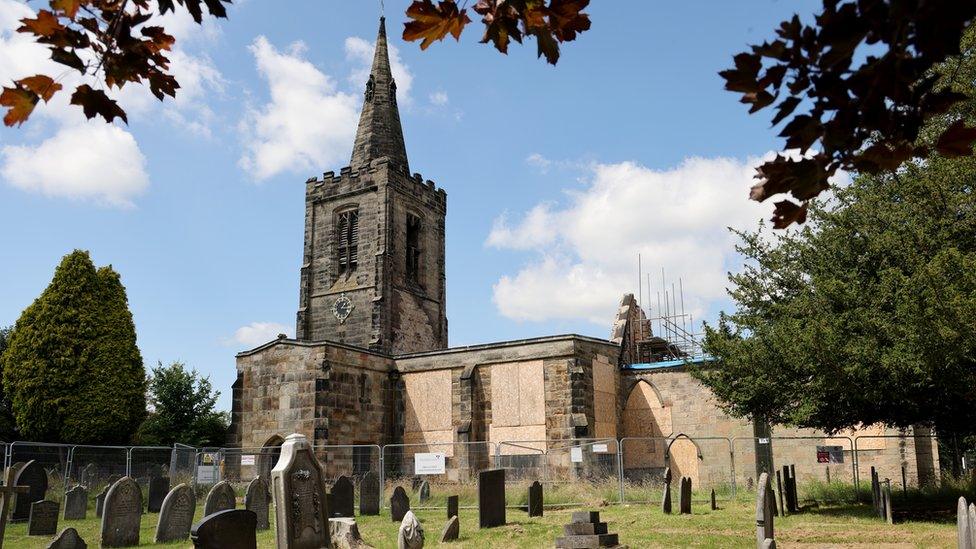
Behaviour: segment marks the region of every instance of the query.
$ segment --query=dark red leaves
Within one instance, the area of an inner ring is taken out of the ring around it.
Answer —
[[[936,143],[936,150],[942,155],[951,157],[968,156],[973,154],[973,146],[976,141],[976,128],[967,127],[963,120],[958,120],[944,131]]]
[[[441,40],[450,33],[457,40],[458,40],[466,24],[470,22],[465,10],[459,10],[456,4],[452,1],[442,1],[436,6],[429,0],[415,0],[408,8],[406,14],[412,20],[406,23],[403,34],[404,40],[411,41],[422,39],[421,49],[425,49],[435,41]]]
[[[62,88],[61,84],[55,82],[49,77],[45,75],[36,75],[16,81],[14,88],[4,87],[0,97],[0,105],[8,109],[3,120],[6,126],[20,125],[27,120],[36,105],[40,100],[49,101],[54,94]]]
[[[127,123],[127,118],[125,113],[117,103],[106,95],[102,90],[96,90],[85,84],[77,87],[71,98],[70,103],[81,106],[87,118],[91,119],[96,116],[102,116],[108,122],[112,122],[116,117],[121,119]]]

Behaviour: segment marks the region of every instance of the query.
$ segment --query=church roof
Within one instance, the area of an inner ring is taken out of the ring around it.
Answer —
[[[400,119],[396,99],[396,86],[390,65],[385,24],[385,18],[381,17],[372,66],[366,86],[363,106],[355,139],[350,166],[356,168],[366,165],[379,158],[386,158],[409,169]]]

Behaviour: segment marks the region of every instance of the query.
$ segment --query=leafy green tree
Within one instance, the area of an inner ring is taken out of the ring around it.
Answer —
[[[10,441],[14,439],[16,435],[15,425],[10,407],[10,403],[4,391],[2,383],[0,383],[0,440]],[[4,352],[7,347],[13,328],[12,326],[0,328],[0,380],[2,380],[2,357]]]
[[[225,442],[229,423],[229,415],[213,410],[220,392],[213,390],[209,377],[201,377],[196,370],[187,370],[184,363],[174,362],[168,366],[159,365],[153,369],[148,382],[151,411],[139,430],[138,437],[140,444],[169,446],[176,442],[196,446],[220,446]]]
[[[87,252],[76,250],[65,257],[56,269],[52,282],[18,319],[6,350],[2,355],[3,379],[20,435],[28,440],[95,444],[128,442],[145,416],[145,375],[125,291],[117,274],[109,266],[96,270]]]

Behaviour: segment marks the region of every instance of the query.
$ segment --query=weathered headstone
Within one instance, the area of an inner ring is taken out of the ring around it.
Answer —
[[[354,517],[354,486],[348,477],[344,476],[339,476],[333,486],[331,492],[332,498],[330,501],[330,511],[331,517]]]
[[[599,512],[591,511],[574,511],[572,515],[572,522],[564,526],[564,535],[555,540],[556,549],[614,547],[618,545],[618,535],[614,533],[608,533],[608,526],[606,522],[601,522]]]
[[[409,498],[402,486],[396,486],[390,499],[391,518],[393,522],[398,522],[402,521],[404,516],[410,509],[410,503]]]
[[[774,504],[774,513],[777,517],[781,515],[785,516],[787,512],[784,496],[783,487],[781,479],[781,473],[778,469],[776,472],[776,485],[777,494],[774,494],[774,501],[777,495],[779,504],[777,509]]]
[[[543,487],[538,481],[534,481],[528,488],[528,515],[531,517],[543,516]]]
[[[79,480],[80,484],[90,487],[94,485],[96,471],[97,471],[95,463],[88,462],[80,471],[79,476]]]
[[[878,488],[878,475],[876,471],[874,465],[870,469],[870,482],[872,501],[872,507],[877,514],[879,508],[880,492]]]
[[[800,511],[797,487],[797,480],[795,467],[792,463],[789,467],[790,474],[789,477],[789,485],[790,501],[792,505],[790,512],[797,513]]]
[[[362,538],[354,517],[336,517],[329,519],[329,527],[334,549],[373,549]]]
[[[332,546],[328,520],[329,514],[321,466],[305,436],[295,433],[288,436],[282,446],[279,459],[271,473],[273,494],[275,504],[277,545],[278,549],[298,549],[328,547]]]
[[[668,514],[672,513],[672,506],[671,489],[672,475],[670,467],[665,468],[663,494],[661,508],[663,513]]]
[[[428,501],[430,498],[430,485],[427,480],[423,480],[420,484],[418,491],[418,498],[421,503]]]
[[[57,531],[59,508],[58,503],[51,501],[43,500],[31,503],[28,525],[28,535],[32,536],[36,535],[38,536],[42,535],[49,536],[54,535]]]
[[[772,512],[772,496],[768,473],[764,472],[760,475],[756,501],[756,516],[757,548],[762,549],[765,545],[766,539],[774,539],[774,520]]]
[[[148,495],[148,512],[152,513],[156,513],[160,512],[164,500],[170,489],[170,478],[163,476],[153,476],[149,478]]]
[[[65,502],[63,515],[65,520],[82,520],[86,518],[88,501],[88,491],[82,485],[76,485],[65,493]]]
[[[973,525],[970,519],[966,498],[960,497],[957,503],[957,545],[958,549],[974,549],[973,542]]]
[[[972,542],[975,549],[976,547],[976,505],[969,503],[969,519],[971,532]]]
[[[140,525],[143,505],[142,500],[142,494],[138,483],[130,477],[123,477],[110,487],[105,498],[101,523],[101,541],[102,547],[126,547],[139,545]]]
[[[41,464],[36,461],[32,460],[23,465],[16,473],[14,481],[16,486],[25,486],[29,488],[27,493],[17,495],[11,521],[20,522],[27,520],[30,514],[30,507],[33,502],[44,500],[48,487],[48,478],[47,473]]]
[[[256,517],[253,512],[245,509],[230,509],[216,512],[206,516],[192,527],[190,536],[196,549],[256,549]]]
[[[893,524],[893,514],[891,496],[890,479],[887,479],[883,488],[883,497],[884,505],[885,519],[888,524]]]
[[[371,471],[363,476],[360,482],[360,496],[359,509],[360,515],[378,515],[380,511],[380,490],[378,476]]]
[[[710,495],[711,509],[713,511],[718,509],[716,499],[716,494],[714,488],[713,488]]]
[[[690,477],[682,477],[680,486],[679,503],[679,514],[691,514],[692,481]]]
[[[505,490],[505,469],[494,469],[480,472],[478,482],[479,522],[480,528],[487,528],[501,526],[506,523]]]
[[[452,495],[447,498],[447,518],[449,519],[453,516],[459,516],[459,495]]]
[[[455,541],[459,538],[459,517],[454,514],[448,521],[442,531],[440,543],[443,543]]]
[[[87,544],[80,536],[75,528],[64,528],[58,535],[47,547],[47,549],[87,549]]]
[[[270,528],[269,509],[269,501],[271,497],[267,482],[259,475],[249,483],[245,493],[244,508],[253,511],[256,516],[256,530],[266,530]]]
[[[4,484],[0,488],[0,545],[2,543],[10,508],[12,507],[13,499],[19,494],[25,494],[29,491],[29,487],[25,487],[16,486],[14,480],[17,470],[13,466],[8,468],[4,473]]]
[[[402,520],[398,532],[398,549],[422,549],[424,545],[424,531],[422,526],[412,511],[407,511]]]
[[[180,484],[172,489],[166,496],[162,504],[155,534],[155,543],[161,543],[187,539],[190,533],[196,504],[196,498],[193,488],[186,484]]]
[[[220,511],[236,509],[236,495],[231,485],[226,481],[220,481],[214,485],[208,493],[206,497],[204,508],[204,516],[210,515]]]
[[[111,485],[106,485],[100,493],[96,497],[96,518],[102,518],[103,514],[104,505],[104,501],[109,489],[110,489]]]

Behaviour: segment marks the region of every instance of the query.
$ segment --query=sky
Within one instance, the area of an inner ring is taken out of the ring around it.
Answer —
[[[683,288],[685,310],[700,324],[733,307],[726,294],[727,273],[741,267],[728,227],[752,229],[773,207],[747,200],[756,164],[783,145],[765,114],[751,115],[718,76],[747,45],[772,38],[777,23],[796,12],[808,20],[817,2],[772,0],[671,2],[639,0],[596,1],[591,4],[592,29],[564,47],[557,67],[536,58],[535,42],[512,46],[507,56],[482,43],[477,15],[460,40],[434,43],[426,52],[400,38],[407,2],[386,1],[386,14],[400,110],[411,168],[447,191],[447,301],[451,347],[569,332],[606,338],[622,294],[638,291],[638,253],[645,277],[642,293],[653,317],[657,300],[647,298],[646,274],[651,274],[651,295],[661,291],[661,276]],[[167,16],[162,24],[177,38],[171,66],[182,87],[176,100],[157,101],[145,87],[129,86],[116,95],[129,115],[129,124],[89,121],[60,94],[19,128],[0,128],[0,325],[10,325],[44,289],[62,257],[74,249],[89,250],[96,265],[112,265],[125,283],[146,368],[179,359],[212,379],[222,409],[229,409],[237,353],[294,330],[303,239],[305,180],[347,166],[378,24],[379,2],[360,0],[242,0],[230,7],[229,18],[196,25],[186,15]],[[0,0],[0,83],[46,71],[58,75],[44,49],[12,29],[42,3]]]

